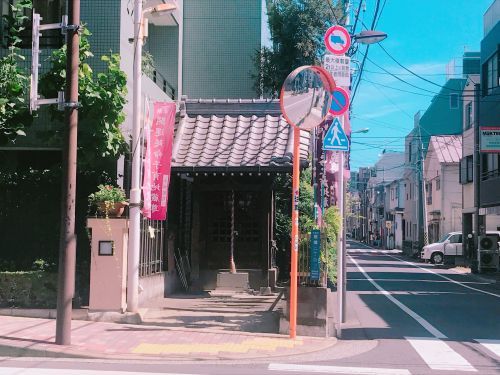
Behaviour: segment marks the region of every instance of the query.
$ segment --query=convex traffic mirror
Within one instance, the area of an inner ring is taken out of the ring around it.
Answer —
[[[335,87],[335,83],[329,72],[323,68],[316,66],[303,66],[296,69],[290,73],[283,84],[280,96],[280,103],[282,114],[290,125],[295,126],[303,130],[311,130],[321,124],[325,119],[331,105],[332,97],[331,93]]]

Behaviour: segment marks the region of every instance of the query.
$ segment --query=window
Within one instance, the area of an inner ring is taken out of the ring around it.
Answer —
[[[470,129],[472,126],[474,122],[473,119],[472,102],[470,102],[466,105],[466,109],[465,120],[466,120],[465,129]]]
[[[493,154],[489,153],[491,154],[484,154],[482,155],[483,159],[482,168],[482,180],[486,180],[490,178],[496,177],[500,175],[499,168],[499,160],[500,156],[497,154]]]
[[[440,189],[440,177],[436,178],[436,191],[439,191]]]
[[[450,103],[450,109],[457,109],[459,106],[459,97],[457,93],[453,93],[449,95]]]
[[[482,70],[482,78],[483,96],[491,93],[493,89],[499,86],[499,77],[498,73],[499,61],[499,55],[498,51],[490,57],[483,65]]]
[[[462,159],[461,159],[460,163],[459,176],[459,180],[461,184],[465,184],[469,183],[473,181],[473,176],[474,170],[473,157],[474,156],[470,155]]]
[[[454,234],[456,235],[452,235],[449,240],[451,244],[452,243],[462,243],[462,235],[460,234]]]
[[[408,145],[408,158],[410,159],[407,161],[411,163],[412,159],[412,142],[410,141]]]

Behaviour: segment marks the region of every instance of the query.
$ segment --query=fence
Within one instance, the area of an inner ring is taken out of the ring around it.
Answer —
[[[145,218],[141,218],[141,236],[140,257],[139,274],[141,278],[162,272],[166,267],[166,261],[164,255],[165,243],[165,221],[158,221]]]

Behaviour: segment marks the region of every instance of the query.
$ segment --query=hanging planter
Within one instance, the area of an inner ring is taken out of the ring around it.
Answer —
[[[89,196],[89,204],[93,205],[97,209],[97,213],[101,216],[108,217],[120,217],[123,215],[125,208],[128,204],[123,189],[109,185],[98,185],[98,191],[94,193]]]
[[[120,217],[123,215],[125,208],[128,204],[128,202],[117,202],[106,201],[102,202],[97,203],[97,211],[100,216],[111,217]]]

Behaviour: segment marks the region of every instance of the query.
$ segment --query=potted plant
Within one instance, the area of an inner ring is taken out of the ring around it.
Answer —
[[[126,200],[125,192],[122,188],[109,185],[102,185],[102,184],[98,186],[98,191],[89,195],[89,203],[97,208],[97,212],[107,217],[119,217],[123,214],[125,207],[128,203]]]

